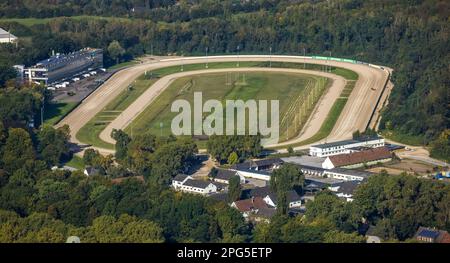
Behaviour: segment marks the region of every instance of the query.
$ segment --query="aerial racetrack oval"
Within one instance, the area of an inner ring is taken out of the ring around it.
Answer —
[[[156,60],[126,68],[116,73],[102,85],[85,99],[82,103],[56,125],[58,127],[67,124],[71,131],[71,141],[75,143],[87,143],[77,139],[77,134],[98,114],[109,104],[140,77],[147,73],[161,71],[167,73],[149,86],[132,102],[116,116],[105,124],[98,137],[99,144],[91,143],[102,152],[114,152],[110,146],[114,141],[111,137],[111,129],[125,129],[142,112],[172,83],[177,79],[188,76],[208,73],[231,72],[271,72],[314,75],[326,78],[331,81],[330,87],[324,91],[302,128],[297,135],[270,147],[277,148],[285,148],[290,145],[298,148],[302,148],[319,141],[331,141],[350,138],[354,130],[363,130],[374,125],[379,117],[380,105],[382,106],[387,97],[385,90],[386,85],[389,80],[391,70],[385,67],[349,60],[323,57],[284,56],[254,55],[232,56],[186,57]],[[264,66],[253,65],[246,67],[251,62],[265,63]],[[180,67],[175,74],[168,71],[172,67]],[[355,74],[357,77],[348,76],[348,72]],[[194,69],[196,64],[201,66]]]

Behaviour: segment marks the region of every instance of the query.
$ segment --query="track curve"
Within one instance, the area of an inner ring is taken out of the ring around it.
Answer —
[[[331,133],[324,141],[332,141],[350,138],[353,132],[357,129],[361,130],[365,129],[376,106],[376,102],[381,95],[383,87],[389,75],[388,70],[363,64],[357,64],[328,60],[322,60],[299,56],[239,55],[241,56],[225,56],[195,57],[164,59],[158,61],[145,63],[130,67],[116,73],[88,97],[75,109],[55,126],[59,127],[68,124],[71,131],[71,141],[75,143],[81,143],[76,139],[76,135],[81,128],[138,77],[146,71],[160,68],[186,64],[246,61],[265,61],[303,63],[326,65],[344,68],[354,71],[359,77],[347,102]],[[298,137],[280,144],[285,145],[301,141],[315,134],[328,113],[326,107],[333,105],[328,102],[317,108],[325,108],[313,113],[309,127]],[[100,137],[107,142],[115,143],[109,135],[112,128],[125,128],[142,109],[132,112],[130,108],[129,115],[122,114],[107,126],[107,130],[103,130]],[[142,97],[147,100],[143,108],[153,101],[162,90],[155,88],[156,82],[123,112],[124,113]],[[333,79],[333,82],[342,82],[336,75],[319,71],[311,71],[307,70],[302,73],[319,75],[324,74]],[[268,70],[277,70],[274,68],[260,68],[259,71]],[[294,69],[277,69],[287,72]],[[335,89],[342,88],[342,83],[340,83]],[[331,88],[330,91],[338,92]],[[235,68],[239,70],[244,68]],[[229,71],[234,69],[225,69]],[[184,72],[191,73],[195,71]]]

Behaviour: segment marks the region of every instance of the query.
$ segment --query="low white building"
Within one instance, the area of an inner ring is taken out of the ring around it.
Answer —
[[[189,179],[194,179],[191,176],[183,174],[179,174],[173,178],[172,181],[172,186],[175,190],[179,190],[180,187]]]
[[[175,190],[190,193],[205,195],[211,194],[217,192],[217,186],[212,183],[213,182],[208,181],[198,180],[194,180],[191,176],[187,175],[179,174],[172,181],[172,186]]]
[[[1,28],[0,29],[0,43],[15,43],[18,39],[18,38],[9,32]]]
[[[363,147],[376,148],[385,146],[385,142],[384,138],[377,136],[372,137],[363,137],[359,139],[353,140],[347,140],[310,146],[309,155],[317,157],[324,157],[342,154],[352,153],[353,152],[358,151],[358,148]]]
[[[100,170],[97,168],[91,167],[93,166],[89,166],[84,169],[84,174],[87,176],[91,176],[98,175],[100,174]]]
[[[294,190],[292,190],[287,193],[287,200],[289,204],[288,208],[294,208],[301,207],[302,203],[301,198]],[[277,198],[275,194],[274,193],[270,193],[263,199],[268,205],[273,207],[277,207]]]
[[[374,173],[363,171],[354,170],[346,169],[335,168],[328,170],[324,170],[323,175],[329,178],[331,178],[346,181],[362,181],[366,179],[371,175]]]
[[[265,171],[251,170],[237,170],[237,174],[245,178],[257,179],[259,180],[270,181],[271,175],[271,173]]]

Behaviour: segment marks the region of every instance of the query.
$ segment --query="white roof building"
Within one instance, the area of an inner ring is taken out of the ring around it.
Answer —
[[[361,150],[357,148],[363,147],[376,148],[385,146],[385,142],[384,138],[377,136],[371,137],[364,137],[354,140],[347,140],[321,144],[315,145],[310,146],[309,153],[310,156],[321,157],[325,157],[342,154],[346,154]]]
[[[204,195],[212,194],[217,192],[217,186],[212,183],[209,181],[198,180],[194,180],[191,176],[182,174],[178,174],[172,181],[172,186],[175,190],[185,192]]]
[[[0,29],[0,43],[13,43],[17,41],[18,39],[18,38],[9,32],[1,28]]]

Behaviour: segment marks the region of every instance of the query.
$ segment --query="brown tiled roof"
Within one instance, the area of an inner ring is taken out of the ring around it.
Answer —
[[[234,202],[237,208],[240,212],[245,212],[250,211],[253,209],[257,209],[268,208],[267,204],[264,201],[262,197],[254,197],[256,198],[251,198],[243,200],[236,201]]]
[[[448,232],[444,231],[442,232],[445,232],[441,235],[439,243],[450,243],[450,234]]]
[[[331,156],[329,157],[331,161],[335,167],[345,166],[355,164],[391,158],[392,156],[387,147],[379,147],[368,150],[357,152],[346,154],[342,154]]]

